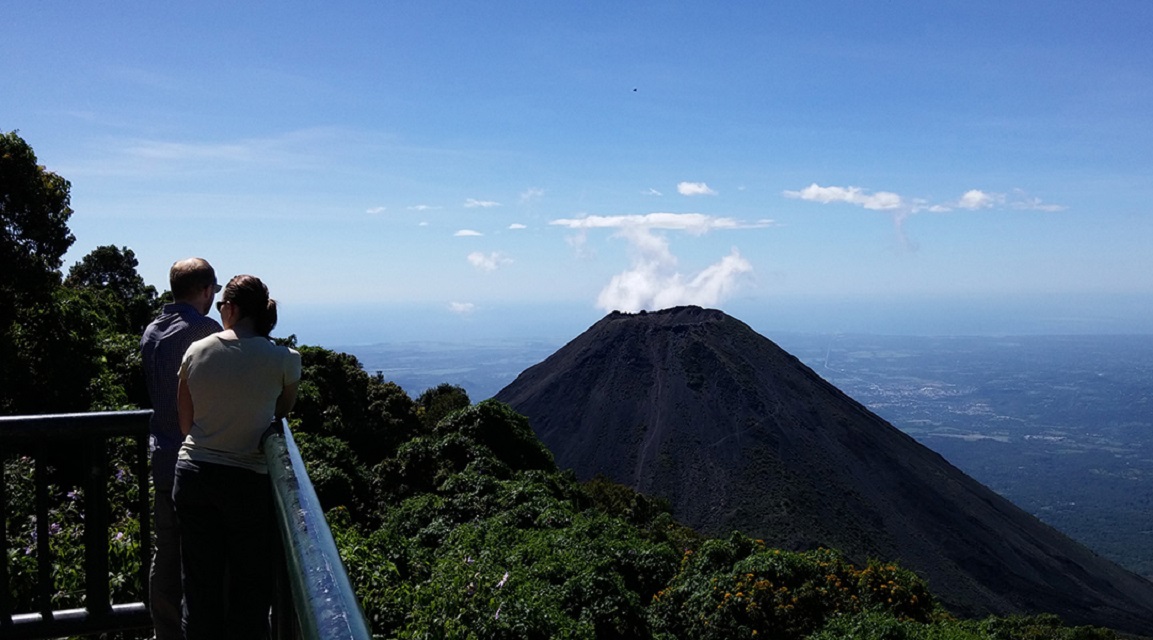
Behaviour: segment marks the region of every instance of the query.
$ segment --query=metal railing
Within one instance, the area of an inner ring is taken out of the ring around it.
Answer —
[[[290,430],[282,423],[275,423],[263,443],[273,489],[278,525],[285,553],[287,578],[292,599],[284,598],[282,589],[273,617],[275,637],[317,640],[369,639],[371,634],[340,557],[331,532]],[[289,606],[294,610],[294,616],[284,609]]]
[[[0,462],[21,454],[34,459],[36,588],[33,612],[14,612],[6,521],[21,514],[8,514],[9,498],[4,469],[0,466],[0,640],[53,638],[151,628],[151,619],[146,599],[151,556],[151,517],[148,464],[148,422],[151,411],[0,417]],[[274,638],[340,639],[369,639],[371,635],[336,548],[335,543],[291,432],[280,422],[264,441],[284,557],[278,568],[279,578],[272,614]],[[62,499],[49,493],[49,465],[61,462],[60,451],[68,449],[67,461],[83,460],[84,608],[53,610],[52,597],[54,591],[53,558],[49,544],[54,525],[49,520],[51,505]],[[145,601],[113,604],[110,600],[109,566],[110,510],[107,489],[112,472],[109,461],[109,438],[133,437],[131,470],[137,483],[137,499],[132,508],[138,514],[140,538],[139,579]]]
[[[0,468],[0,569],[0,639],[44,638],[150,628],[151,620],[146,602],[112,604],[109,575],[110,513],[108,498],[110,438],[133,438],[131,470],[136,482],[137,501],[133,504],[140,532],[138,584],[147,586],[151,558],[148,459],[148,422],[151,411],[0,417],[0,452],[4,461],[17,454],[33,458],[36,582],[32,612],[14,612],[6,524],[15,514],[9,514],[8,480]],[[56,589],[53,571],[53,558],[49,543],[54,523],[49,522],[50,507],[62,499],[49,494],[50,464],[68,467],[58,471],[77,480],[83,489],[84,607],[53,610],[52,597]]]

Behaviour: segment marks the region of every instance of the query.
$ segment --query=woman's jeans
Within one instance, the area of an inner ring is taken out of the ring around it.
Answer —
[[[182,624],[186,640],[256,639],[268,637],[269,615],[274,586],[273,555],[276,547],[271,486],[267,475],[219,464],[182,460],[177,463],[173,497],[181,533],[182,580],[184,592]]]

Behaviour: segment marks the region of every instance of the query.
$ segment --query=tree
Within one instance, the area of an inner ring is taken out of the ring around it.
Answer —
[[[29,294],[36,295],[59,283],[59,270],[63,256],[75,239],[66,224],[73,211],[70,207],[70,182],[39,165],[32,149],[16,132],[0,134],[0,294],[8,301]]]
[[[379,375],[371,376],[365,372],[355,356],[312,346],[300,346],[299,350],[302,357],[302,380],[293,413],[293,429],[323,436],[335,436],[346,441],[364,464],[370,467],[394,451],[397,446],[415,436],[421,428],[415,405],[403,389]]]
[[[110,334],[110,322],[106,314],[106,306],[93,292],[57,286],[48,292],[47,299],[34,305],[21,306],[4,340],[12,355],[2,365],[11,376],[0,389],[0,414],[66,413],[92,410],[94,402],[98,401],[95,383],[105,368],[102,337]]]
[[[22,353],[20,345],[43,344],[53,336],[34,334],[34,329],[42,325],[44,311],[57,308],[62,257],[75,239],[66,225],[71,214],[69,182],[39,165],[32,149],[16,132],[0,133],[0,298],[3,302],[0,306],[0,413],[10,413],[33,398],[21,399],[15,387],[28,385],[30,358],[40,358],[43,354]],[[76,305],[64,305],[69,310]]]
[[[466,408],[471,404],[469,397],[465,389],[461,386],[448,383],[443,383],[435,387],[427,389],[419,395],[416,401],[418,414],[426,429],[431,430],[442,418],[455,411]]]
[[[137,271],[138,262],[133,251],[129,247],[118,248],[114,245],[99,246],[72,266],[64,283],[68,287],[93,290],[105,293],[109,304],[115,307],[110,313],[117,319],[117,329],[125,333],[140,334],[158,311],[158,299],[155,287],[146,284]]]
[[[66,223],[71,216],[69,182],[39,165],[31,147],[14,132],[0,135],[0,300],[0,414],[61,412],[128,408],[146,401],[137,345],[140,332],[155,310],[156,293],[136,272],[137,261],[130,248],[99,247],[73,267],[66,287],[61,284],[62,257],[75,240]]]

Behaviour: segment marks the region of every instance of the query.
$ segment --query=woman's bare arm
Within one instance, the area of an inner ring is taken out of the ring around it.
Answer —
[[[275,418],[278,420],[283,419],[291,410],[294,406],[298,391],[299,381],[284,386],[282,391],[276,402],[275,411]]]

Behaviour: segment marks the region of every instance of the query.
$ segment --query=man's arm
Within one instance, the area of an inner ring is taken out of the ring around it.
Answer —
[[[192,396],[186,379],[180,378],[178,385],[178,423],[182,436],[187,436],[190,432],[193,423],[194,411]]]

